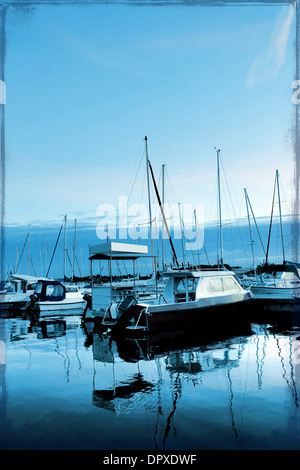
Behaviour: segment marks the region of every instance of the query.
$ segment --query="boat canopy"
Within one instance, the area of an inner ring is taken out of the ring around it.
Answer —
[[[29,283],[35,283],[40,280],[47,280],[47,278],[31,276],[29,275],[16,274],[18,273],[14,274],[12,274],[10,275],[10,279],[21,280],[21,281],[25,281]]]
[[[186,276],[191,278],[210,277],[231,276],[235,276],[235,273],[233,271],[225,270],[201,270],[197,271],[185,270],[186,269],[179,270],[175,269],[175,270],[164,271],[162,274],[163,277],[179,277]]]
[[[152,255],[148,255],[148,247],[144,245],[131,244],[116,242],[107,241],[106,243],[92,246],[89,247],[89,260],[123,260],[127,259],[131,260],[135,260],[141,257],[152,257]]]
[[[37,297],[39,301],[60,301],[65,299],[66,287],[58,281],[43,280],[39,280],[35,289],[34,293]]]

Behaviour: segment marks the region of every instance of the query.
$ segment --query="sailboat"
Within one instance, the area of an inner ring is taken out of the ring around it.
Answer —
[[[279,171],[276,169],[276,174],[274,187],[270,226],[269,231],[268,244],[266,254],[265,270],[263,274],[256,276],[256,282],[251,286],[251,290],[254,296],[254,301],[261,304],[269,310],[287,311],[294,310],[300,311],[300,265],[286,260],[285,255],[285,251],[282,220],[279,179]],[[275,195],[276,189],[277,191],[279,210],[281,237],[283,262],[280,264],[269,264],[268,261],[269,246],[272,224]]]
[[[220,234],[220,246],[221,252],[220,265],[217,270],[210,269],[193,271],[180,266],[166,220],[150,160],[148,163],[155,191],[170,244],[175,264],[175,268],[162,273],[168,280],[162,293],[153,298],[143,299],[132,295],[119,304],[115,302],[110,304],[103,319],[102,324],[114,329],[125,329],[132,331],[158,331],[162,328],[171,329],[191,325],[205,327],[209,324],[212,328],[224,327],[238,323],[248,321],[245,306],[253,296],[250,290],[245,289],[241,286],[233,272],[225,269],[223,259],[222,219],[221,212],[220,176],[219,167],[219,149],[217,153],[219,200]]]

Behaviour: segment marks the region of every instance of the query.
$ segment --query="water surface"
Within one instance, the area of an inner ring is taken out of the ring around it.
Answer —
[[[252,324],[248,332],[233,336],[227,335],[208,340],[197,334],[179,332],[175,338],[115,339],[94,330],[92,324],[82,325],[78,316],[31,325],[29,321],[16,318],[0,319],[1,342],[0,367],[1,414],[0,449],[71,449],[200,450],[269,449],[300,450],[299,394],[300,390],[300,327],[293,325]]]

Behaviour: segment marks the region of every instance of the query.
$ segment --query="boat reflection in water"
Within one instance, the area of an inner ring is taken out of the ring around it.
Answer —
[[[260,449],[300,449],[299,427],[300,419],[299,395],[300,391],[300,327],[290,323],[254,324],[233,333],[220,331],[200,336],[198,331],[185,330],[133,338],[115,336],[96,330],[92,322],[83,323],[79,316],[44,320],[34,324],[20,318],[1,319],[6,362],[1,369],[0,391],[2,397],[0,437],[2,449],[127,449],[166,450],[239,449],[243,450]]]
[[[47,338],[53,338],[62,336],[66,335],[67,324],[65,320],[63,319],[53,319],[51,320],[43,320],[38,323],[38,328],[40,328],[40,337],[38,333],[38,337]]]
[[[196,333],[191,330],[183,330],[170,332],[162,331],[155,335],[146,335],[140,338],[124,337],[123,335],[111,336],[105,333],[93,333],[93,357],[96,365],[95,370],[93,396],[93,404],[110,410],[119,414],[126,412],[143,401],[147,401],[147,395],[156,390],[162,380],[162,370],[171,375],[178,374],[186,374],[190,377],[198,379],[201,374],[221,368],[227,368],[238,367],[239,359],[243,349],[243,344],[248,341],[252,331],[250,327],[240,329],[240,334],[245,336],[231,338],[223,334],[214,334],[215,342],[208,343]],[[239,348],[231,346],[238,341]],[[210,334],[210,340],[214,337]]]

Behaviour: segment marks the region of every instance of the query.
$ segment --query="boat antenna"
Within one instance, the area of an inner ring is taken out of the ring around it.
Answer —
[[[173,254],[174,260],[175,261],[177,266],[179,267],[179,264],[175,250],[167,223],[162,205],[159,193],[157,187],[153,171],[150,161],[148,160],[150,170],[152,178],[155,191],[160,208],[162,215],[163,219],[166,229]]]

